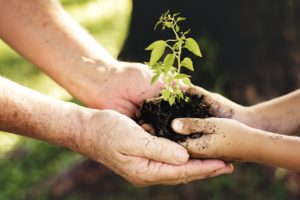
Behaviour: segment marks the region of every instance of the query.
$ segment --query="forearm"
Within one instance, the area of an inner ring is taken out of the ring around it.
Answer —
[[[67,103],[48,97],[26,88],[0,77],[0,130],[18,134],[29,137],[38,139],[70,148],[75,150],[77,142],[76,139],[79,133],[83,131],[85,120],[85,112],[77,106],[73,104]]]
[[[276,167],[280,167],[298,171],[300,171],[300,161],[299,157],[300,147],[300,138],[295,136],[289,136],[277,134],[256,129],[252,129],[248,132],[243,137],[245,148],[242,148],[244,153],[242,156],[247,161],[257,162],[259,163],[271,165]]]
[[[82,28],[72,19],[68,15],[59,4],[56,0],[32,0],[28,1],[18,0],[0,0],[1,5],[0,10],[0,37],[30,61],[49,75],[57,82],[65,88],[74,96],[88,104],[93,100],[93,94],[87,94],[88,91],[93,91],[93,84],[88,84],[95,79],[100,79],[104,77],[93,76],[95,71],[108,71],[117,61],[105,50]]]
[[[296,90],[296,91],[281,97],[259,104],[253,106],[246,109],[247,111],[243,117],[241,117],[241,121],[253,127],[261,129],[272,132],[289,135],[298,134],[300,133],[300,90]]]

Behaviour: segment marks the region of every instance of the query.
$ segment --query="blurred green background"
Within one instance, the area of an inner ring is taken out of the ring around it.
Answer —
[[[186,1],[176,0],[172,1],[120,0],[61,0],[62,4],[70,15],[81,24],[110,52],[116,57],[125,60],[144,62],[148,59],[148,54],[142,50],[155,39],[165,37],[165,33],[153,32],[153,25],[162,12],[168,9],[181,12],[186,16],[195,38],[199,41],[205,56],[199,63],[199,67],[193,76],[193,82],[208,89],[219,92],[240,103],[248,105],[278,96],[298,88],[300,84],[299,71],[300,66],[299,35],[300,6],[295,0],[258,0],[245,2],[233,1]],[[87,200],[100,199],[221,199],[300,199],[300,178],[299,174],[255,164],[235,164],[236,169],[233,175],[228,175],[179,186],[156,186],[145,188],[135,188],[119,177],[104,167],[91,161],[87,161],[81,156],[66,149],[7,133],[0,132],[0,200],[13,199],[83,199]],[[41,72],[21,57],[0,40],[0,75],[51,96],[67,101],[73,101],[72,97],[46,75]]]

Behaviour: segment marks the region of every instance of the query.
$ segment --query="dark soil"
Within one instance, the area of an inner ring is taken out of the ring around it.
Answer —
[[[155,135],[160,137],[164,137],[176,142],[182,142],[189,138],[196,138],[201,137],[202,133],[195,133],[188,136],[181,135],[174,132],[171,127],[171,123],[173,119],[178,118],[207,118],[213,116],[209,105],[205,104],[203,100],[204,96],[200,96],[193,94],[186,93],[185,95],[190,97],[190,101],[186,102],[182,100],[179,102],[177,101],[174,105],[170,106],[169,103],[160,98],[146,100],[142,105],[140,109],[140,115],[139,113],[140,122],[138,123],[142,124],[144,123],[152,125],[155,131]]]

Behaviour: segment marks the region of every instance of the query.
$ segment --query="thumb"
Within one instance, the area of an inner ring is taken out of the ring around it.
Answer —
[[[215,132],[216,130],[217,119],[215,118],[200,119],[198,118],[176,118],[178,119],[174,119],[171,124],[172,129],[176,132],[183,135],[187,135],[197,133],[203,133],[210,134]]]
[[[180,145],[167,139],[159,137],[157,137],[149,135],[149,139],[146,144],[142,147],[142,151],[143,155],[144,156],[149,159],[166,163],[174,165],[181,165],[185,164],[188,160],[189,159],[189,155],[186,149]]]

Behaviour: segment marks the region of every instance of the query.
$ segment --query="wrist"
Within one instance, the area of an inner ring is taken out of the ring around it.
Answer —
[[[236,158],[240,159],[240,161],[247,162],[252,161],[250,162],[254,162],[256,161],[261,157],[260,152],[261,154],[260,148],[261,150],[262,138],[258,130],[258,129],[253,128],[243,124],[240,124],[240,128],[234,133],[233,134],[233,143],[236,144],[232,149],[232,154],[236,156]]]
[[[74,143],[69,148],[89,158],[101,163],[105,163],[110,162],[104,159],[103,153],[104,154],[111,150],[106,145],[112,145],[108,142],[111,138],[108,133],[114,129],[116,118],[115,111],[109,110],[98,110],[85,108],[77,110],[77,121],[81,121],[81,125],[78,130],[74,138],[75,138]]]
[[[261,129],[263,128],[262,124],[256,109],[252,106],[250,107],[242,106],[238,105],[238,108],[235,110],[237,111],[233,118],[234,119],[247,125],[254,128]]]
[[[108,62],[104,62],[99,60],[86,58],[82,58],[80,62],[76,63],[76,66],[73,67],[73,70],[68,71],[61,77],[60,81],[56,81],[61,85],[74,97],[78,99],[82,102],[89,107],[95,108],[95,102],[98,95],[98,91],[107,84],[109,79],[114,73],[115,69],[119,69],[120,63],[116,60],[111,60]]]
[[[76,104],[70,103],[68,103],[67,109],[68,114],[66,115],[70,117],[70,120],[66,129],[68,132],[69,137],[68,135],[69,140],[67,143],[63,144],[62,145],[74,151],[84,154],[86,149],[85,145],[85,141],[88,137],[90,130],[90,122],[94,111],[91,109],[80,106]]]

